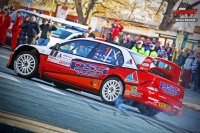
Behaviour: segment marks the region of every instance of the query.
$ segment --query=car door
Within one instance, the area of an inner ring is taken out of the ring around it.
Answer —
[[[98,46],[100,47],[95,48],[95,50],[90,54],[88,59],[85,61],[84,68],[85,73],[81,73],[82,77],[81,75],[79,79],[79,84],[84,87],[87,88],[91,89],[91,91],[98,91],[104,79],[110,75],[115,71],[118,66],[122,66],[124,61],[121,51],[118,49],[105,44],[102,44]]]
[[[93,48],[97,46],[97,43],[89,41],[83,40],[72,40],[74,41],[70,41],[60,44],[58,49],[52,49],[48,56],[47,60],[45,61],[43,70],[43,74],[48,77],[60,81],[72,84],[76,84],[77,85],[79,77],[79,76],[78,72],[71,68],[71,64],[72,65],[76,62],[85,61],[86,59],[86,58],[92,50]]]

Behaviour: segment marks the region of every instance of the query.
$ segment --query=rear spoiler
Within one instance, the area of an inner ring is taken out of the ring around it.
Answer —
[[[167,79],[172,81],[176,83],[180,82],[179,81],[180,73],[181,70],[179,66],[172,62],[164,59],[162,58],[153,58],[148,56],[147,58],[146,56],[146,58],[141,65],[138,66],[139,69],[143,71],[149,72],[151,70],[149,69],[153,69],[163,73]],[[158,66],[151,68],[151,62],[152,63],[154,61],[156,61],[160,62],[158,61],[165,63],[165,64],[170,66],[169,69],[170,70],[162,69],[164,68],[159,68]]]

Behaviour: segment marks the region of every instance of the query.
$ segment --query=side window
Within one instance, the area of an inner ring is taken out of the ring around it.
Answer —
[[[119,58],[116,60],[115,65],[120,66],[122,66],[124,62],[124,59],[122,53],[120,57],[119,55]]]
[[[64,43],[60,46],[59,50],[62,52],[68,53],[84,57],[87,57],[92,50],[93,48],[97,46],[97,43],[90,41],[84,41],[78,40],[76,41],[72,41]]]
[[[96,51],[92,58],[92,59],[97,60],[102,62],[111,64],[116,65],[117,65],[121,66],[123,63],[123,57],[121,51],[119,49],[106,45],[102,44]]]

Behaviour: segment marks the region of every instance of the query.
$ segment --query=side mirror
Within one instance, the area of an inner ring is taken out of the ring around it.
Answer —
[[[58,44],[57,42],[56,45],[54,47],[55,50],[58,50],[60,46],[59,42]]]

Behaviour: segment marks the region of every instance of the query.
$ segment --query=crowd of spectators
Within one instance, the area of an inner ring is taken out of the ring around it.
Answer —
[[[108,42],[125,47],[129,49],[145,56],[150,56],[154,58],[157,57],[165,59],[175,63],[176,64],[181,68],[181,75],[180,81],[181,81],[180,85],[188,89],[194,89],[195,86],[198,90],[200,90],[200,46],[199,46],[193,51],[187,48],[185,49],[176,47],[176,44],[174,43],[171,44],[167,43],[162,46],[161,45],[157,38],[153,38],[138,36],[133,37],[133,36],[128,34],[128,35],[123,33],[123,26],[121,25],[118,26],[119,22],[115,20],[114,25],[112,25],[112,27],[108,32],[106,38]],[[167,65],[161,62],[157,63],[158,67],[163,68],[167,70],[170,70],[170,66]],[[111,34],[115,32],[117,31],[118,32],[114,34],[115,36]],[[115,28],[115,30],[112,29]]]

